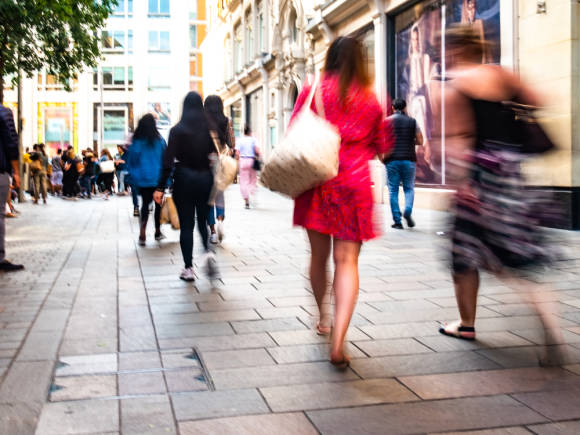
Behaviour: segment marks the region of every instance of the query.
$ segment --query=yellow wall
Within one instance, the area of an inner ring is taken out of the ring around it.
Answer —
[[[571,186],[573,170],[572,159],[572,103],[572,72],[573,42],[572,37],[571,4],[570,0],[550,0],[547,4],[547,14],[536,14],[536,2],[523,0],[519,2],[519,66],[521,77],[539,93],[546,106],[541,115],[542,122],[547,131],[558,146],[559,150],[551,155],[539,158],[527,165],[527,170],[530,182],[536,185]]]

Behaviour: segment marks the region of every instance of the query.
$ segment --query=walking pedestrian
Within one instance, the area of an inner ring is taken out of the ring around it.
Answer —
[[[541,243],[536,223],[542,212],[541,208],[535,209],[523,184],[520,163],[527,157],[519,150],[524,145],[517,136],[522,127],[503,102],[509,101],[537,107],[539,102],[534,90],[520,82],[517,76],[499,66],[481,64],[484,47],[477,32],[469,26],[453,26],[446,32],[446,46],[448,50],[451,80],[445,94],[446,113],[453,113],[453,118],[446,126],[447,151],[454,170],[448,175],[457,183],[454,210],[454,224],[452,234],[452,258],[453,278],[460,320],[442,326],[438,332],[448,336],[471,340],[476,338],[475,328],[477,297],[479,286],[479,270],[488,270],[510,287],[520,292],[527,291],[536,302],[536,309],[544,325],[547,343],[561,342],[561,336],[557,321],[546,304],[539,304],[544,288],[538,284],[520,277],[517,271],[543,265],[548,259],[545,245]],[[552,353],[548,358],[560,356]]]
[[[390,206],[394,223],[391,228],[403,229],[398,197],[400,185],[402,181],[405,197],[405,209],[403,215],[409,228],[415,227],[415,223],[412,217],[416,164],[416,158],[415,145],[423,145],[423,137],[415,119],[409,117],[406,113],[406,102],[402,99],[395,99],[392,105],[394,114],[386,118],[394,135],[394,149],[385,161],[387,172],[387,178],[390,197]]]
[[[60,195],[62,191],[63,168],[62,155],[62,149],[59,148],[56,155],[51,159],[52,170],[51,183],[53,191],[53,195]]]
[[[231,121],[224,115],[223,101],[218,95],[210,95],[205,99],[204,108],[208,122],[209,128],[217,135],[221,147],[220,152],[227,146],[231,155],[235,155],[235,140]],[[215,244],[222,241],[224,237],[225,203],[224,191],[219,191],[216,195],[214,205],[210,205],[210,212],[208,217],[208,221],[210,229],[210,242]],[[217,218],[217,234],[216,231],[216,216]]]
[[[240,187],[242,196],[244,200],[246,209],[250,209],[250,198],[255,194],[257,182],[257,171],[254,166],[255,160],[260,157],[260,151],[255,138],[251,136],[251,131],[250,127],[246,125],[244,128],[244,135],[238,139],[236,143],[236,148],[238,152],[240,164],[239,166],[240,178]]]
[[[210,154],[215,153],[215,148],[210,133],[207,119],[204,112],[202,98],[195,92],[189,92],[184,101],[181,121],[170,130],[168,145],[163,158],[163,168],[154,197],[156,203],[161,204],[163,199],[163,194],[172,170],[174,170],[173,177],[173,198],[178,212],[180,227],[180,244],[185,267],[180,276],[183,281],[194,281],[193,260],[193,232],[196,218],[205,253],[204,260],[207,274],[210,279],[215,279],[219,275],[215,254],[210,250],[208,238],[207,217],[209,213],[208,201],[213,185],[213,176],[210,165]]]
[[[358,259],[363,241],[376,237],[377,229],[373,223],[373,199],[370,176],[369,161],[379,154],[387,153],[386,128],[382,109],[370,87],[370,81],[366,68],[361,43],[354,38],[340,37],[333,42],[327,52],[323,74],[317,90],[324,109],[324,118],[339,129],[341,137],[338,175],[325,183],[306,192],[295,199],[294,214],[294,224],[306,228],[311,248],[310,279],[320,315],[317,332],[326,335],[332,333],[330,359],[331,363],[342,369],[349,365],[349,358],[344,352],[344,340],[355,306],[359,289]],[[333,286],[335,298],[334,324],[331,330],[331,317],[325,308],[324,300],[327,293],[328,274],[327,263],[332,248],[335,267]],[[306,85],[299,96],[295,106],[292,119],[298,114],[310,92],[312,86]],[[310,108],[316,111],[316,98]]]
[[[15,130],[13,116],[11,110],[0,104],[0,204],[5,205],[10,194],[10,186],[12,185],[16,188],[20,187],[19,168],[19,151],[18,136]],[[23,265],[13,263],[6,259],[5,240],[5,217],[4,213],[0,213],[0,271],[9,272],[25,269]]]
[[[146,243],[146,230],[149,213],[149,206],[153,200],[153,196],[159,180],[161,176],[161,172],[163,155],[166,148],[166,143],[157,130],[155,119],[152,114],[146,114],[140,119],[132,139],[132,143],[130,149],[130,153],[125,153],[126,162],[128,170],[131,175],[133,185],[137,186],[142,199],[142,203],[140,215],[140,227],[139,244],[143,247]],[[159,241],[166,237],[160,231],[160,222],[161,204],[155,203],[154,219],[155,225],[155,240]]]

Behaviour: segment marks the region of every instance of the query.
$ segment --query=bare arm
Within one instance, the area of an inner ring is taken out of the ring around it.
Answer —
[[[423,144],[423,136],[419,128],[416,129],[415,141],[415,145],[422,146]]]

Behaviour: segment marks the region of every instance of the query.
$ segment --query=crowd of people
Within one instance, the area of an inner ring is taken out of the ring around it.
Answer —
[[[412,217],[415,149],[424,142],[416,121],[405,114],[406,102],[397,98],[393,103],[394,115],[387,118],[370,85],[361,43],[355,38],[339,37],[329,47],[317,90],[320,98],[309,106],[316,113],[321,106],[323,115],[340,133],[339,169],[337,176],[295,197],[293,223],[306,229],[311,251],[309,275],[314,296],[319,309],[318,334],[331,336],[330,362],[339,369],[350,365],[344,349],[344,341],[357,300],[359,285],[358,259],[363,243],[378,236],[381,231],[373,217],[373,200],[369,162],[378,156],[387,168],[394,229],[403,229],[401,217],[405,218],[408,227],[416,226]],[[540,105],[537,96],[514,75],[498,66],[480,64],[484,48],[478,35],[468,26],[451,27],[447,34],[449,82],[446,98],[447,112],[455,114],[446,129],[448,151],[452,161],[456,195],[453,209],[454,223],[451,232],[452,273],[460,317],[458,321],[442,325],[439,332],[450,337],[475,340],[476,307],[480,270],[491,271],[511,287],[529,288],[532,284],[515,277],[514,269],[543,265],[547,260],[535,226],[519,215],[519,227],[507,231],[510,213],[514,215],[519,193],[514,180],[522,180],[517,166],[526,156],[504,147],[514,141],[514,117],[505,116],[503,101],[511,100],[528,105]],[[140,217],[139,245],[146,245],[150,204],[154,202],[155,240],[161,240],[160,213],[169,187],[179,216],[181,249],[184,266],[180,279],[193,282],[193,233],[196,222],[205,253],[200,262],[211,280],[219,277],[217,258],[212,244],[224,237],[223,224],[227,211],[223,192],[213,192],[216,152],[225,152],[238,157],[242,198],[246,208],[251,208],[262,153],[247,127],[242,138],[234,139],[231,122],[224,114],[223,103],[219,96],[208,96],[204,102],[199,94],[190,91],[185,98],[180,121],[170,130],[167,145],[158,131],[152,114],[141,117],[128,148],[120,147],[115,159],[105,148],[98,157],[88,148],[79,159],[71,148],[49,160],[41,143],[28,157],[34,189],[34,201],[47,200],[44,185],[50,176],[50,192],[68,197],[89,197],[100,190],[106,199],[113,192],[113,178],[116,171],[121,194],[130,185],[134,200],[134,213]],[[10,172],[15,171],[13,185],[18,188],[17,154],[12,137],[3,130],[10,127],[6,114],[2,111],[4,150],[0,156],[0,201],[5,202]],[[333,314],[324,302],[329,291],[328,263],[331,253],[334,264],[332,287],[335,301]],[[310,95],[312,85],[306,84],[298,97],[290,123],[290,127]],[[555,333],[557,325],[543,306],[537,307],[547,331]],[[401,215],[398,204],[398,190],[402,182],[407,206]],[[2,221],[1,226],[0,269],[11,270],[4,257]],[[511,209],[503,209],[498,198],[509,197]],[[140,211],[136,197],[141,196]]]

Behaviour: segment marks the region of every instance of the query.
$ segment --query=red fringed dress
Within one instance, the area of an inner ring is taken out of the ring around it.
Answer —
[[[387,127],[383,111],[373,92],[354,84],[350,86],[344,103],[339,102],[339,88],[337,75],[326,74],[319,83],[326,119],[338,128],[342,139],[339,156],[339,171],[336,177],[323,184],[300,195],[295,200],[293,224],[344,240],[362,242],[376,237],[381,230],[375,226],[373,216],[373,199],[369,163],[377,154],[388,152],[393,143]],[[297,100],[290,123],[304,104],[311,89],[311,85],[306,85]],[[314,99],[310,109],[315,110]]]

